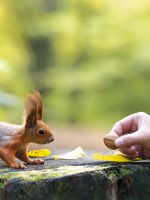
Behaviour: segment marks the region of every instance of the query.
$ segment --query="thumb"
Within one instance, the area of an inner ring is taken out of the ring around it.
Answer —
[[[120,148],[121,146],[121,148],[124,147],[130,147],[130,146],[142,144],[143,140],[143,135],[141,130],[139,130],[133,133],[124,135],[116,139],[115,142],[116,147]]]

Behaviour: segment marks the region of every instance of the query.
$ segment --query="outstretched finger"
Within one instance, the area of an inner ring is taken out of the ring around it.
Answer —
[[[135,145],[139,145],[142,144],[143,140],[143,137],[142,130],[139,130],[135,132],[130,134],[124,135],[120,137],[115,140],[115,146],[119,148],[123,148],[130,147]]]

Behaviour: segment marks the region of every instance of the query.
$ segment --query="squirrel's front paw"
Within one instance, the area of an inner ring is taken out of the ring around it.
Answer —
[[[10,167],[18,169],[23,169],[27,167],[22,163],[13,163],[15,164],[11,164]]]
[[[29,164],[37,165],[40,164],[44,164],[44,160],[40,159],[34,159],[36,160],[31,160],[28,162],[26,163]]]

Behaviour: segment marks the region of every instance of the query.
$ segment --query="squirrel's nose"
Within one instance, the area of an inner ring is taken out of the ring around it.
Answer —
[[[50,140],[52,143],[54,141],[54,137],[52,136]]]

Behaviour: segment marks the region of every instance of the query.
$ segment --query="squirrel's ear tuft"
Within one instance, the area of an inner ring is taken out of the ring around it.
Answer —
[[[26,129],[27,129],[31,128],[35,126],[37,122],[37,103],[34,95],[29,95],[31,94],[27,95],[26,99],[25,100],[25,125]]]
[[[41,120],[42,119],[43,107],[43,103],[41,95],[38,91],[34,91],[34,95],[37,105],[37,120]]]

